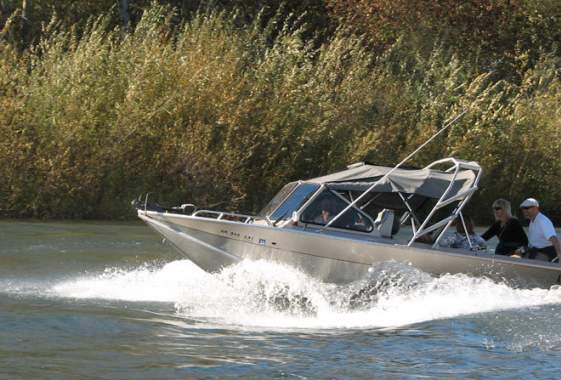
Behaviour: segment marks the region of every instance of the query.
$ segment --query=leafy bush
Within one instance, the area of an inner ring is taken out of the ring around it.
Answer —
[[[468,113],[439,140],[418,155],[413,163],[421,166],[447,154],[480,161],[486,173],[480,194],[472,206],[483,217],[494,197],[507,197],[515,203],[530,195],[540,198],[548,211],[560,212],[561,187],[559,62],[555,54],[543,53],[514,80],[481,69],[472,61],[465,61],[442,41],[436,41],[427,55],[402,35],[376,56],[371,53],[369,42],[342,27],[327,39],[310,39],[310,30],[294,17],[259,15],[249,23],[240,23],[236,12],[205,11],[180,24],[172,8],[152,5],[128,35],[112,27],[110,15],[91,21],[78,32],[54,22],[45,26],[41,41],[21,53],[8,42],[0,42],[0,176],[0,213],[4,216],[99,218],[132,217],[129,201],[143,191],[159,192],[163,203],[196,202],[199,206],[230,208],[248,212],[258,210],[286,181],[323,174],[362,159],[393,165],[433,134],[446,120],[465,109]],[[528,53],[521,50],[516,59],[523,61]]]

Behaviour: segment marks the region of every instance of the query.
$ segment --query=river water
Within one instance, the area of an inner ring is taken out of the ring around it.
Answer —
[[[0,221],[0,379],[133,379],[226,378],[364,379],[441,378],[506,379],[523,378],[558,379],[561,371],[561,288],[521,290],[464,275],[449,275],[436,278],[410,268],[389,268],[387,278],[373,278],[344,287],[321,283],[290,267],[266,262],[245,262],[216,274],[207,274],[163,243],[157,235],[142,224],[75,223],[40,223]],[[360,292],[366,284],[377,291]]]

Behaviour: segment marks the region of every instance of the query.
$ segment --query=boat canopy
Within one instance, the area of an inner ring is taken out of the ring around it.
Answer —
[[[324,176],[310,179],[304,182],[323,184],[333,190],[341,191],[364,192],[378,181],[380,182],[370,191],[373,193],[395,193],[414,194],[425,198],[440,199],[450,185],[452,185],[445,198],[450,198],[460,194],[471,188],[476,180],[477,174],[472,170],[462,170],[458,173],[451,171],[442,171],[430,168],[416,169],[396,169],[390,174],[383,178],[393,168],[362,163],[351,165],[345,170]],[[468,162],[474,166],[479,166],[474,162]]]

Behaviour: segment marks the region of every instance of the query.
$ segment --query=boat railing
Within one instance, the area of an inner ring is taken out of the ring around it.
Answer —
[[[434,241],[433,247],[436,248],[441,238],[456,218],[460,217],[465,229],[465,222],[461,213],[463,208],[478,188],[478,184],[482,173],[482,170],[478,163],[452,158],[445,158],[432,163],[424,169],[428,169],[445,164],[452,164],[445,172],[455,172],[447,188],[419,227],[414,232],[413,236],[407,245],[411,246],[419,237],[430,233],[444,226]],[[449,197],[449,195],[454,187],[457,183],[459,174],[465,171],[470,171],[474,172],[475,178],[471,183],[469,187]],[[450,215],[437,222],[430,224],[431,219],[437,211],[457,201],[459,203]],[[468,241],[471,247],[471,242],[468,235]]]
[[[195,212],[190,216],[210,218],[218,220],[225,220],[241,222],[247,224],[253,221],[253,216],[243,214],[227,212],[218,211],[210,210],[199,210]]]
[[[230,212],[207,210],[204,209],[198,210],[196,205],[190,203],[182,204],[181,206],[168,208],[149,203],[149,197],[151,193],[147,193],[144,198],[144,204],[140,206],[141,199],[140,195],[137,200],[133,201],[133,205],[139,209],[144,209],[143,212],[152,211],[177,214],[185,214],[196,217],[202,217],[220,220],[226,220],[240,222],[246,224],[250,223],[254,221],[254,216]]]

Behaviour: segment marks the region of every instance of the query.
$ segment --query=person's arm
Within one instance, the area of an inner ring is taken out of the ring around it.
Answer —
[[[486,241],[497,235],[499,226],[500,226],[500,222],[496,222],[487,229],[481,236]]]
[[[513,218],[509,220],[509,225],[512,230],[513,235],[515,235],[518,240],[518,242],[522,244],[522,246],[527,247],[528,245],[528,238],[521,223],[518,219]]]
[[[559,239],[555,230],[553,223],[546,217],[539,220],[539,226],[547,240],[551,242],[556,252],[558,259],[561,260],[561,249]]]
[[[553,236],[548,239],[552,244],[554,247],[555,248],[558,259],[558,262],[561,263],[561,245],[558,237],[557,236]]]
[[[521,223],[518,219],[512,218],[509,222],[511,227],[513,230],[513,234],[519,239],[519,243],[522,243],[522,246],[514,251],[512,257],[516,258],[520,258],[526,254],[529,243],[528,238]]]
[[[529,245],[529,241],[526,233],[523,228],[521,224],[519,224],[520,226],[521,235],[522,239],[523,246],[527,246]]]

